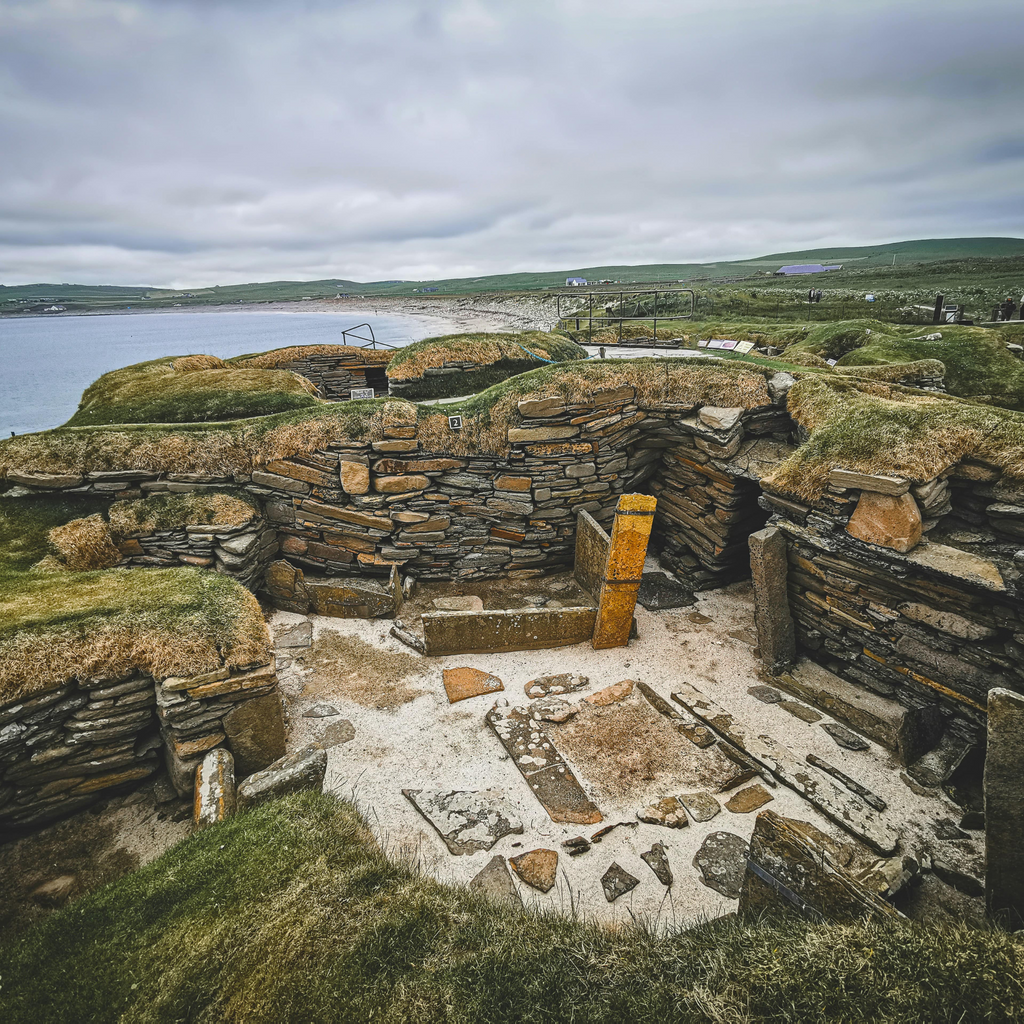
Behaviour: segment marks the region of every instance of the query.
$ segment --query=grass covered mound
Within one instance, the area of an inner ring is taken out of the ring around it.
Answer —
[[[157,493],[141,499],[116,501],[110,507],[108,516],[111,533],[119,540],[141,534],[179,529],[189,526],[216,525],[227,527],[243,526],[261,513],[258,504],[252,497],[237,488],[218,492]]]
[[[140,670],[160,677],[194,674],[224,665],[241,666],[268,661],[270,653],[269,635],[256,598],[226,576],[197,569],[117,569],[71,572],[57,568],[51,558],[37,568],[48,552],[50,531],[94,515],[99,522],[103,504],[99,499],[35,496],[14,499],[0,497],[0,705],[53,687],[69,679],[101,674],[109,676]]]
[[[235,419],[314,407],[318,402],[315,387],[299,375],[281,370],[227,366],[214,356],[191,356],[145,362],[113,371],[102,376],[85,391],[78,409],[65,426],[89,426],[105,424],[203,422]]]
[[[376,350],[357,346],[335,345],[306,345],[285,347],[262,353],[241,355],[228,360],[226,365],[238,366],[256,369],[279,369],[291,363],[318,356],[329,356],[376,365],[385,365],[393,358],[394,352],[390,350]]]
[[[592,1024],[693,1021],[831,1022],[1012,1021],[1024,1015],[1024,941],[1001,932],[897,923],[867,926],[810,925],[794,918],[747,924],[733,917],[658,938],[638,928],[611,930],[569,919],[499,906],[460,888],[428,880],[384,855],[353,808],[329,796],[304,792],[252,810],[191,836],[156,861],[57,912],[0,950],[0,1010],[7,1023],[138,1021],[246,1022],[373,1021],[458,1024],[586,1021]]]
[[[1006,481],[1024,481],[1024,414],[888,384],[809,375],[798,381],[789,394],[788,405],[792,417],[810,433],[809,440],[762,482],[797,497],[815,502],[826,490],[830,469],[837,467],[869,473],[903,476],[918,482],[928,481],[964,458],[974,457],[1002,468]]]

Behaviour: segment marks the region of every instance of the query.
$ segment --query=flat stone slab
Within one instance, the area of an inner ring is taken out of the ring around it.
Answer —
[[[522,906],[522,901],[503,856],[495,855],[470,881],[469,888],[485,896],[493,902],[517,906]]]
[[[726,803],[726,808],[730,811],[736,813],[749,813],[772,801],[774,797],[761,785],[755,784],[734,794]]]
[[[638,819],[644,823],[660,825],[671,828],[683,828],[689,826],[685,807],[677,797],[667,797],[637,812]]]
[[[441,611],[482,611],[484,607],[482,598],[475,596],[456,596],[452,597],[433,599],[432,604],[435,609]]]
[[[561,695],[577,690],[589,685],[589,678],[585,676],[567,673],[553,675],[541,676],[526,683],[525,688],[526,695],[531,698],[538,698],[550,695]]]
[[[217,748],[208,752],[196,771],[193,818],[195,828],[200,829],[228,819],[234,814],[236,800],[233,756],[226,748]]]
[[[781,693],[773,687],[765,685],[756,685],[748,688],[747,693],[763,703],[771,704],[781,702],[783,698]]]
[[[673,875],[668,861],[666,849],[662,843],[657,842],[647,851],[640,854],[641,858],[651,869],[660,882],[668,888],[673,884]]]
[[[302,648],[309,647],[312,642],[312,623],[307,620],[287,629],[274,637],[274,645],[276,649],[287,648]]]
[[[548,892],[555,885],[558,857],[557,851],[541,848],[510,858],[509,862],[513,869],[523,882],[542,892]]]
[[[825,730],[840,747],[854,751],[861,751],[869,749],[870,744],[856,733],[837,722],[824,722],[821,727]]]
[[[688,606],[696,603],[694,592],[678,581],[659,572],[642,574],[640,587],[637,596],[638,603],[648,610],[662,610]]]
[[[720,831],[712,833],[706,838],[694,857],[692,864],[700,871],[702,883],[730,899],[738,899],[742,889],[748,851],[748,843],[736,834]]]
[[[718,800],[712,795],[706,792],[680,793],[677,798],[695,822],[703,822],[713,819],[721,810],[721,806]]]
[[[623,680],[584,698],[588,703],[597,706],[606,706],[624,701],[632,692],[636,684],[635,680]]]
[[[343,744],[355,738],[356,731],[350,720],[341,720],[336,722],[329,723],[324,731],[320,742],[326,748]]]
[[[302,717],[309,718],[321,718],[332,717],[340,715],[340,711],[331,705],[319,703],[312,706],[305,711]]]
[[[529,709],[510,707],[507,701],[500,701],[486,714],[486,719],[528,784],[531,790],[554,821],[581,824],[596,824],[602,820],[601,812],[589,799],[571,770],[557,752],[550,738]]]
[[[472,697],[503,691],[503,683],[498,677],[478,669],[466,667],[443,670],[443,681],[450,705]]]
[[[322,790],[326,772],[327,758],[326,750],[319,744],[312,744],[300,750],[279,759],[263,770],[252,774],[239,785],[237,791],[237,809],[241,810],[293,792],[309,789]]]
[[[403,794],[439,834],[451,853],[459,855],[489,850],[499,839],[509,834],[522,834],[524,830],[522,822],[518,820],[504,799],[504,794],[499,790],[473,791],[413,789],[402,789]]]
[[[614,861],[602,877],[602,886],[607,900],[610,904],[623,895],[631,891],[639,884],[639,880],[624,869]]]
[[[779,706],[784,710],[790,714],[809,724],[813,724],[822,720],[823,716],[821,713],[806,705],[796,701],[783,699],[779,702]]]

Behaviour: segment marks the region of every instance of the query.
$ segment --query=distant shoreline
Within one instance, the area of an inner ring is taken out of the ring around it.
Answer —
[[[0,319],[43,319],[77,317],[151,315],[164,314],[196,314],[215,312],[327,313],[337,315],[398,315],[436,321],[439,333],[468,333],[486,331],[551,329],[555,322],[554,300],[536,297],[493,295],[441,296],[435,298],[414,298],[391,296],[377,298],[239,302],[227,304],[69,311],[50,313],[0,313]]]

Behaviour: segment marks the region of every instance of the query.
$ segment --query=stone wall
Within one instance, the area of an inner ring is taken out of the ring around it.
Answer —
[[[204,753],[219,745],[227,745],[248,772],[259,770],[284,752],[283,719],[273,664],[233,672],[223,668],[200,677],[157,681],[138,672],[126,678],[90,678],[69,681],[60,687],[0,707],[0,829],[32,826],[64,816],[88,805],[106,792],[139,783],[160,768],[162,751],[176,786],[183,795],[191,792],[193,774]]]
[[[348,401],[352,390],[373,387],[377,398],[388,394],[388,382],[386,376],[386,366],[393,353],[386,351],[358,350],[351,353],[311,355],[282,364],[279,368],[300,374],[316,387],[320,397],[335,401]]]

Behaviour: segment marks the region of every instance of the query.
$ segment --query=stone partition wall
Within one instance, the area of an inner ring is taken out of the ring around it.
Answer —
[[[834,470],[829,491],[814,505],[767,491],[761,501],[787,538],[789,606],[796,623],[798,649],[845,679],[909,707],[939,706],[951,731],[976,742],[984,730],[988,690],[997,686],[1024,691],[1024,598],[1018,586],[1020,574],[1007,556],[1016,546],[995,540],[985,546],[979,533],[970,550],[941,541],[966,541],[962,531],[948,528],[950,481],[963,480],[979,472],[973,465],[959,466],[940,479],[911,487],[909,481]],[[989,507],[1015,492],[975,480],[968,488],[975,506],[986,500]]]
[[[191,792],[194,770],[206,751],[221,745],[229,747],[245,773],[260,769],[284,752],[283,716],[273,663],[243,671],[224,668],[193,679],[155,679],[137,672],[126,678],[81,678],[23,700],[0,706],[0,830],[36,825],[65,816],[88,805],[106,792],[137,784],[154,773],[165,759],[175,786],[183,796]]]

